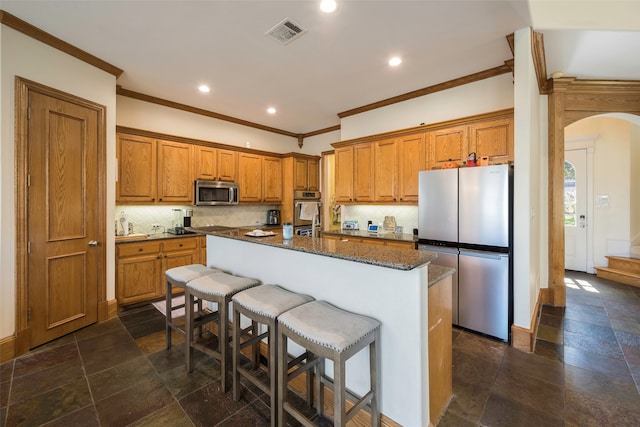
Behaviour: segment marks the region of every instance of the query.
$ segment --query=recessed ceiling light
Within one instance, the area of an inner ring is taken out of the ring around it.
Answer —
[[[320,7],[323,12],[330,13],[335,11],[337,6],[336,1],[334,0],[322,0]]]
[[[274,114],[276,113],[276,109],[273,107],[269,107],[268,109],[267,107],[267,112],[270,114]]]
[[[389,61],[388,63],[389,65],[394,67],[400,65],[402,62],[401,58],[397,57],[392,57]]]
[[[203,93],[209,93],[210,91],[210,90],[209,86],[205,85],[200,85],[198,88],[199,91]]]

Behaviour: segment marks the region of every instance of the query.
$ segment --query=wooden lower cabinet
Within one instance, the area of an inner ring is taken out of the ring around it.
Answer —
[[[434,426],[444,411],[452,394],[452,279],[450,275],[429,287],[428,292],[428,322],[429,394],[430,420]]]
[[[195,263],[200,263],[204,252],[202,245],[206,245],[206,239],[203,235],[195,237],[175,238],[163,240],[121,243],[116,245],[116,295],[119,305],[126,305],[164,297],[165,293],[165,273],[167,269]]]

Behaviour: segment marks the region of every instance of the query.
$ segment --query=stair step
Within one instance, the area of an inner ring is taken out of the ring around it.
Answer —
[[[624,270],[608,267],[596,267],[597,277],[598,277],[629,285],[633,286],[640,287],[640,273],[632,271]]]
[[[625,257],[615,256],[605,256],[608,260],[608,267],[619,270],[632,271],[640,274],[640,259],[636,258]]]

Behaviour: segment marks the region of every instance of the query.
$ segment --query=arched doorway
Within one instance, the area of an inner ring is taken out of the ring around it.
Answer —
[[[640,117],[640,81],[594,81],[565,77],[557,79],[552,79],[549,83],[550,90],[548,107],[549,127],[548,143],[549,151],[549,276],[550,302],[556,306],[566,306],[566,290],[564,282],[565,259],[564,218],[564,127],[578,120],[605,113],[626,113]]]

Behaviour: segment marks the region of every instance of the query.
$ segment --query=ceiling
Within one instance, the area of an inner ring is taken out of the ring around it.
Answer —
[[[502,65],[513,57],[505,37],[521,28],[530,26],[544,36],[548,74],[558,71],[581,78],[640,80],[640,1],[592,0],[421,0],[338,0],[337,10],[331,14],[321,13],[318,0],[277,1],[273,0],[145,0],[0,0],[1,9],[123,70],[116,83],[125,89],[293,133],[303,134],[339,125],[338,113]],[[308,31],[297,39],[284,45],[264,35],[286,17]],[[387,65],[388,58],[395,55],[402,57],[402,65],[394,68]],[[197,89],[200,84],[210,85],[211,92],[203,95]],[[265,111],[270,105],[278,110],[274,116]]]

